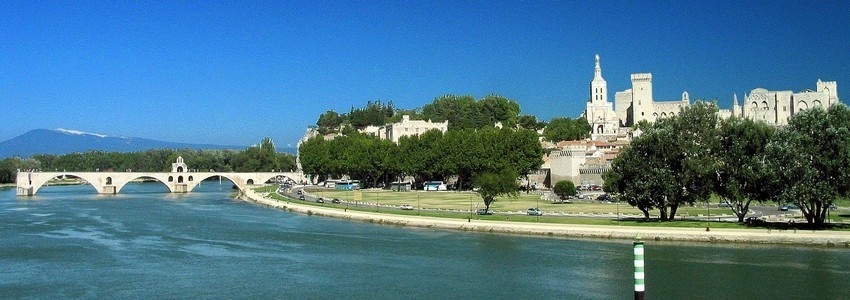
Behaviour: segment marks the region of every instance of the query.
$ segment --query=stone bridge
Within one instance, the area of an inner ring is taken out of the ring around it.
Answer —
[[[139,179],[154,179],[165,184],[171,193],[189,193],[204,180],[210,178],[227,178],[242,191],[254,185],[261,185],[272,179],[280,179],[301,182],[305,180],[302,172],[248,172],[244,173],[230,172],[187,172],[189,169],[183,161],[183,157],[178,157],[176,162],[172,164],[172,172],[29,172],[17,172],[17,196],[31,196],[36,194],[38,190],[50,180],[55,178],[71,176],[79,178],[91,185],[101,194],[117,194],[129,182]]]
[[[246,173],[224,172],[17,172],[17,196],[32,196],[51,179],[71,176],[79,178],[91,185],[101,194],[117,194],[129,182],[139,179],[154,179],[165,184],[171,193],[189,193],[205,179],[222,177],[228,179],[242,191],[251,186],[264,184],[272,179],[277,179],[279,175],[299,183],[303,180],[301,173],[291,172],[268,172]]]

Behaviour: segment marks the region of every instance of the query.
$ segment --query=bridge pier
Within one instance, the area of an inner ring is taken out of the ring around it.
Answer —
[[[33,187],[22,187],[18,186],[17,189],[16,195],[19,196],[33,196]]]

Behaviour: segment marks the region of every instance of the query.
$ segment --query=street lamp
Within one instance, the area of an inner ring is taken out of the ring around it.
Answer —
[[[536,220],[539,224],[540,209],[539,211],[539,197],[537,197],[536,202],[537,213],[536,214]]]
[[[618,196],[616,203],[617,207],[617,224],[620,225],[620,219],[619,204],[620,200]]]
[[[421,195],[417,194],[417,215],[421,215],[421,211],[420,196]]]
[[[707,224],[706,231],[710,231],[710,224],[711,220],[710,211],[710,207],[711,205],[710,200],[711,199],[707,200],[707,216],[706,221],[707,219]]]

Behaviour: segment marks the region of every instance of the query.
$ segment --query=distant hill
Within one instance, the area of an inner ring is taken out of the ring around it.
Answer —
[[[223,149],[244,150],[248,146],[178,143],[131,137],[117,137],[71,130],[59,129],[37,129],[0,143],[0,158],[18,156],[26,158],[34,154],[53,154],[57,155],[94,150],[110,152],[128,152],[167,148],[176,149]],[[288,153],[290,149],[277,149]]]

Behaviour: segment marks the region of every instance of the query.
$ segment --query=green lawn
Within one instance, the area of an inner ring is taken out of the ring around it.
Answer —
[[[625,203],[606,203],[590,200],[582,200],[578,202],[560,204],[541,200],[539,194],[521,194],[516,198],[499,198],[490,206],[495,215],[480,215],[470,214],[470,209],[483,208],[483,200],[472,192],[427,192],[421,191],[397,192],[382,190],[341,191],[308,187],[305,191],[312,195],[326,199],[325,203],[302,201],[297,202],[302,204],[342,208],[361,211],[377,211],[383,213],[466,219],[495,220],[507,220],[521,222],[539,222],[565,224],[622,225],[669,227],[684,227],[699,228],[707,226],[707,222],[693,219],[708,214],[709,209],[703,205],[695,207],[680,207],[675,222],[643,221],[641,211]],[[274,193],[277,186],[271,186],[255,189],[259,192],[270,193],[271,198],[283,201],[299,201]],[[850,209],[837,209],[831,213],[831,222],[839,222],[850,217]],[[733,222],[716,222],[711,222],[711,228],[744,228],[744,225]],[[710,210],[712,216],[733,216],[731,209],[713,206]],[[524,214],[526,208],[539,206],[544,212],[544,217],[529,216]],[[330,200],[334,198],[349,202],[359,202],[361,205],[345,203],[332,204]],[[414,210],[402,210],[397,207],[406,204],[413,206]],[[603,216],[590,218],[576,215],[581,214]],[[624,216],[618,222],[616,215],[617,210]],[[650,216],[657,217],[657,211],[652,211]],[[377,202],[381,207],[373,206]]]

